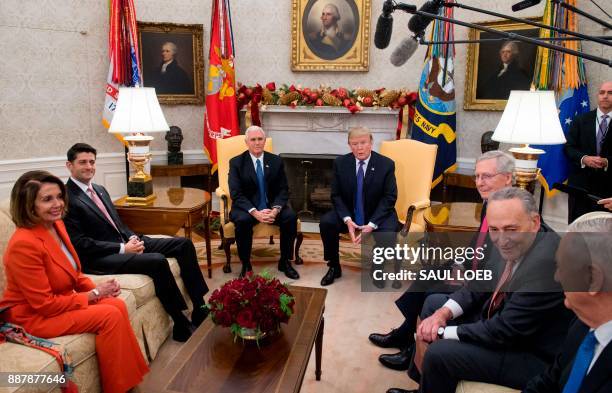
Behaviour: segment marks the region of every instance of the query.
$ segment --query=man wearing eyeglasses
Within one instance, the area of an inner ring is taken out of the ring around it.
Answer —
[[[293,256],[293,246],[297,233],[297,216],[288,204],[288,185],[283,162],[279,156],[268,152],[264,152],[266,138],[263,128],[256,126],[251,126],[245,132],[245,142],[248,148],[245,152],[231,159],[228,180],[232,202],[230,214],[230,220],[235,224],[235,233],[239,256],[242,263],[241,277],[253,270],[250,259],[252,246],[253,228],[257,223],[271,224],[280,226],[280,245],[281,255],[278,265],[278,269],[291,279],[299,279],[299,274],[292,266],[290,261]]]
[[[399,348],[400,352],[392,354],[380,354],[379,361],[386,367],[397,370],[408,370],[413,349],[416,324],[426,297],[434,293],[450,293],[457,289],[458,285],[449,285],[442,283],[433,287],[431,282],[427,282],[425,289],[416,282],[400,297],[396,300],[396,304],[405,318],[404,322],[397,328],[386,334],[374,333],[369,336],[370,341],[377,346],[384,348]],[[515,165],[514,158],[508,154],[498,150],[493,150],[485,153],[477,159],[475,169],[475,181],[477,189],[484,202],[481,214],[481,223],[477,233],[473,240],[473,245],[478,248],[488,242],[486,212],[487,202],[489,195],[512,184],[512,175]]]

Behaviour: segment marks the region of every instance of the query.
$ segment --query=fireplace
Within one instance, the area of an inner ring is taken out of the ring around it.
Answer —
[[[332,208],[331,197],[331,186],[333,175],[333,160],[338,156],[331,154],[307,154],[281,153],[280,155],[283,160],[288,180],[290,194],[289,199],[292,207],[302,222],[319,222],[320,216]]]

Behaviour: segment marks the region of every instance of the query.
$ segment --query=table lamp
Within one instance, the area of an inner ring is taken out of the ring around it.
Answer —
[[[139,206],[145,206],[151,203],[155,198],[153,191],[151,175],[145,172],[145,167],[151,157],[150,144],[154,138],[144,133],[165,132],[170,130],[161,109],[154,88],[138,87],[121,87],[119,91],[115,112],[108,133],[128,134],[123,138],[128,144],[128,161],[133,165],[135,172],[129,179],[127,188],[129,193],[125,204]]]
[[[526,189],[531,182],[535,181],[540,171],[537,165],[538,157],[546,152],[540,149],[530,148],[529,144],[548,145],[564,144],[566,140],[560,122],[554,92],[550,91],[511,91],[506,107],[492,137],[493,140],[506,143],[519,144],[524,146],[509,149],[516,161],[515,172],[516,184],[521,188]]]

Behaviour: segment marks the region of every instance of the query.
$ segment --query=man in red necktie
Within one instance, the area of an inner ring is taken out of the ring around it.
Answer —
[[[397,328],[386,334],[374,333],[368,337],[373,344],[383,348],[396,347],[401,350],[397,353],[380,355],[379,360],[386,367],[397,370],[407,370],[412,356],[417,319],[420,314],[426,297],[432,293],[450,293],[458,289],[458,285],[449,285],[442,283],[433,288],[430,281],[421,287],[417,281],[396,300],[396,305],[405,317],[404,322]],[[487,203],[490,194],[505,187],[511,186],[515,162],[513,156],[498,150],[485,152],[476,161],[474,178],[477,190],[484,202],[481,217],[481,225],[472,242],[475,249],[483,246],[487,242],[488,224],[486,217]],[[486,258],[481,261],[475,259],[467,262],[462,267],[475,270],[485,262]]]
[[[493,273],[494,279],[489,282],[472,282],[450,295],[434,294],[426,299],[421,316],[422,321],[417,330],[417,348],[425,348],[428,343],[420,369],[420,393],[454,393],[459,380],[467,380],[502,385],[517,389],[523,389],[530,378],[541,372],[554,357],[565,336],[572,315],[563,305],[562,287],[554,281],[555,264],[554,257],[560,238],[551,229],[541,222],[536,203],[532,195],[525,190],[509,187],[491,194],[488,201],[487,216],[491,240],[495,247],[487,266]],[[408,391],[393,388],[387,393],[400,393]],[[414,358],[419,360],[419,350]]]

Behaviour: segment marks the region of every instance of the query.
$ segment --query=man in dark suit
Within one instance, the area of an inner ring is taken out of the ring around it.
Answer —
[[[423,358],[420,380],[420,393],[454,393],[459,380],[469,380],[502,385],[522,389],[531,378],[541,372],[554,357],[565,336],[572,315],[563,305],[562,287],[554,281],[555,266],[554,255],[560,238],[541,222],[536,203],[531,194],[521,189],[508,187],[494,193],[489,197],[487,215],[490,236],[495,248],[489,264],[493,279],[489,281],[474,281],[451,295],[430,295],[424,303],[421,323],[417,329],[417,348],[422,348],[421,343],[430,343]],[[411,368],[409,375],[418,379],[418,372]],[[392,388],[387,393],[400,393],[406,390]],[[420,358],[417,350],[416,360]]]
[[[324,249],[324,258],[328,263],[329,269],[321,281],[321,285],[325,286],[333,283],[335,279],[341,277],[341,270],[339,258],[339,234],[348,232],[353,243],[361,243],[362,235],[376,231],[380,233],[397,231],[399,223],[395,209],[395,204],[397,197],[397,186],[394,172],[395,168],[394,161],[371,150],[373,138],[370,131],[362,126],[350,129],[348,137],[348,143],[352,152],[336,158],[333,165],[333,175],[331,195],[333,209],[322,216],[320,220],[320,232]]]
[[[598,93],[598,109],[583,114],[573,119],[570,129],[567,135],[567,141],[565,147],[565,152],[570,162],[570,172],[567,184],[584,189],[589,193],[603,197],[612,196],[612,172],[609,168],[609,163],[612,158],[612,137],[609,137],[612,120],[612,81],[602,83]],[[568,219],[569,223],[584,214],[592,211],[603,210],[602,206],[584,196],[571,194],[568,198]]]
[[[612,243],[609,238],[612,231],[612,213],[593,212],[578,218],[568,229],[567,233],[562,240],[557,253],[557,278],[562,284],[565,294],[565,305],[574,312],[578,317],[571,326],[566,339],[554,361],[547,370],[530,381],[523,393],[597,393],[612,392],[612,373],[610,369],[612,362],[612,265],[610,257],[612,253]]]
[[[386,367],[397,370],[408,370],[412,356],[417,319],[421,313],[425,298],[434,293],[451,293],[458,289],[458,284],[448,284],[444,282],[433,283],[429,281],[421,282],[416,281],[394,302],[405,318],[402,324],[397,328],[386,334],[374,333],[369,336],[369,340],[374,344],[382,348],[397,347],[401,351],[393,354],[380,354],[379,361]],[[506,153],[498,150],[493,150],[485,153],[477,159],[475,167],[475,182],[477,190],[483,200],[483,208],[481,212],[481,224],[472,241],[472,247],[476,248],[486,246],[486,256],[477,266],[473,266],[473,260],[462,266],[471,269],[482,268],[481,263],[486,261],[493,247],[488,238],[488,224],[486,218],[486,203],[489,195],[498,190],[512,185],[512,178],[515,165],[514,157]]]
[[[230,220],[234,223],[237,247],[242,266],[241,276],[252,270],[250,258],[252,245],[253,228],[258,222],[277,225],[280,227],[280,243],[281,254],[278,267],[288,278],[298,279],[299,275],[290,262],[293,256],[293,247],[297,232],[297,216],[288,204],[288,185],[283,162],[279,156],[264,151],[266,137],[262,127],[252,126],[245,131],[245,140],[248,150],[230,160],[229,181],[230,194],[232,201],[232,207],[230,213]]]
[[[204,299],[208,289],[200,270],[195,249],[191,240],[184,238],[150,238],[146,236],[139,237],[122,222],[105,187],[93,183],[97,151],[92,146],[78,142],[67,151],[67,167],[71,175],[67,183],[67,190],[70,202],[67,214],[64,219],[68,233],[81,261],[85,272],[95,274],[145,274],[152,278],[157,296],[165,309],[174,321],[173,339],[186,342],[195,326],[200,325],[208,314]],[[166,257],[175,257],[181,269],[180,273],[193,305],[193,311],[190,322],[181,311],[187,307],[170,269]]]

